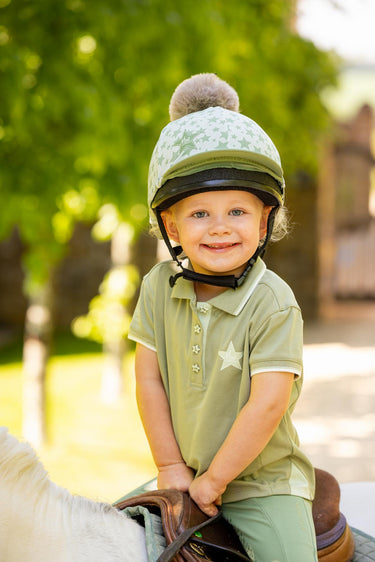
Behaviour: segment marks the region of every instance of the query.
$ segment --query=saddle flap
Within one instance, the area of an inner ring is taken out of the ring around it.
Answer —
[[[152,513],[159,514],[161,517],[164,535],[168,545],[173,544],[182,535],[186,535],[186,541],[182,547],[181,553],[176,556],[176,560],[214,560],[218,562],[236,561],[241,562],[249,562],[249,558],[233,528],[221,517],[211,520],[207,515],[203,513],[187,493],[175,490],[156,490],[158,491],[147,492],[119,502],[114,505],[117,509],[122,510],[127,507],[144,506]],[[199,530],[193,530],[199,526]]]

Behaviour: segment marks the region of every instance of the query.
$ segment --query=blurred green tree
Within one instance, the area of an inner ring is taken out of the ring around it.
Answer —
[[[197,72],[216,72],[236,88],[240,96],[242,110],[265,127],[280,148],[287,175],[300,168],[315,173],[317,143],[328,121],[320,99],[321,89],[335,82],[335,64],[331,57],[294,33],[291,23],[294,17],[294,0],[235,0],[229,3],[224,0],[202,0],[195,6],[185,0],[62,0],[0,0],[0,186],[2,198],[0,228],[0,239],[6,237],[14,226],[18,228],[24,247],[25,290],[29,303],[25,339],[25,382],[30,381],[30,392],[26,390],[24,435],[37,445],[44,439],[43,387],[52,322],[52,280],[55,269],[65,253],[76,221],[93,221],[102,205],[115,205],[122,221],[131,224],[136,233],[144,226],[147,213],[145,205],[147,168],[152,149],[161,128],[168,120],[168,105],[171,94],[180,81]]]

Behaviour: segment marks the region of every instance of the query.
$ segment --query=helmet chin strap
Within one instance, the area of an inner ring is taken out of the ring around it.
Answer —
[[[235,289],[241,286],[244,282],[248,274],[252,268],[258,257],[262,257],[265,253],[266,247],[272,232],[276,209],[278,208],[274,207],[269,214],[267,224],[267,233],[263,242],[249,260],[243,273],[237,277],[233,275],[209,275],[198,273],[184,267],[181,261],[178,257],[183,251],[182,246],[172,246],[171,242],[167,233],[165,227],[160,211],[156,210],[158,225],[164,240],[173,259],[182,270],[178,273],[169,277],[169,283],[172,288],[180,277],[194,282],[198,282],[210,285]]]

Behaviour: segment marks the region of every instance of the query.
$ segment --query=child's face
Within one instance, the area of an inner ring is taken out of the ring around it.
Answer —
[[[182,246],[196,272],[211,275],[240,275],[245,268],[248,261],[255,252],[261,239],[266,235],[268,215],[272,207],[266,206],[254,195],[245,191],[231,190],[229,191],[214,191],[195,194],[176,203],[169,209],[162,213],[168,236]]]

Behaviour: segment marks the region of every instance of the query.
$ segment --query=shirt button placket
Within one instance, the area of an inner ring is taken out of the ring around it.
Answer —
[[[201,357],[201,343],[202,331],[202,327],[198,322],[193,325],[193,331],[194,335],[192,347],[191,349],[193,358],[194,358],[192,363],[191,368],[192,383],[196,385],[202,386],[203,380],[202,374]]]

